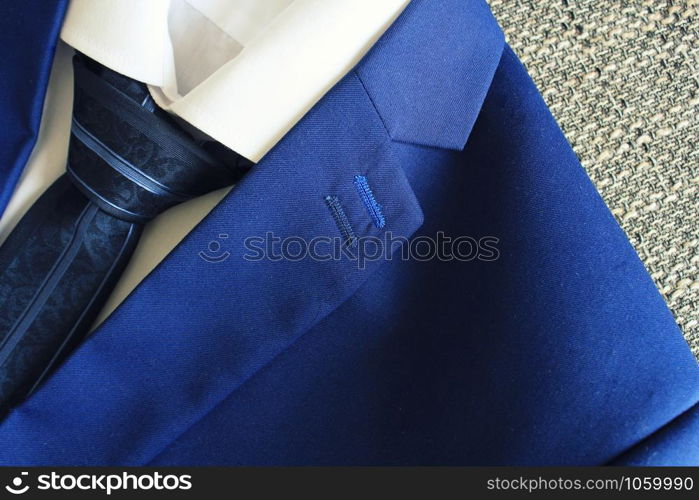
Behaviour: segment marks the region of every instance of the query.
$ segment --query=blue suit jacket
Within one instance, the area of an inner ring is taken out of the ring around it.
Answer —
[[[337,84],[191,233],[31,398],[0,424],[0,464],[249,464],[699,464],[699,368],[650,278],[585,173],[520,63],[510,50],[484,2],[477,0],[414,0],[356,68]],[[434,237],[438,234],[498,237],[496,261],[404,260],[390,256],[368,261],[363,269],[346,256],[336,260],[245,261],[244,239],[269,233],[307,239],[340,234],[326,201],[327,196],[339,199],[356,236]],[[367,177],[385,224],[377,223],[354,185],[357,175]],[[229,257],[220,263],[205,262],[198,254],[223,232]]]

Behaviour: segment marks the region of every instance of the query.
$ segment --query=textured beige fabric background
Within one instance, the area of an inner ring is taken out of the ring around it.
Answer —
[[[488,0],[503,29],[508,41],[525,65],[599,191],[627,234],[670,307],[695,355],[699,357],[699,119],[699,0]]]

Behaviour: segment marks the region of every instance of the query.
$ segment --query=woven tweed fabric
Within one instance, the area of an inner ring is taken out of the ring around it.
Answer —
[[[597,188],[625,231],[670,307],[695,355],[699,358],[699,119],[699,0],[674,1],[670,0],[489,0],[490,6],[505,32],[508,41],[525,65]]]

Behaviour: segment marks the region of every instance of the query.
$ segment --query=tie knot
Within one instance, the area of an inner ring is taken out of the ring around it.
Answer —
[[[135,222],[146,222],[172,206],[187,200],[233,183],[236,178],[235,172],[209,154],[188,135],[167,118],[155,113],[120,90],[87,68],[81,60],[75,58],[75,85],[72,128],[67,167],[68,175],[77,187],[103,210],[118,218]]]

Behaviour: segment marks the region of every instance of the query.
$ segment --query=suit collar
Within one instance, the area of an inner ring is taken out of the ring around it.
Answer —
[[[494,66],[495,55],[479,56],[474,46],[431,43],[425,30],[449,22],[449,38],[456,38],[457,24],[468,27],[467,16],[477,5],[469,1],[465,10],[454,11],[462,2],[446,1],[447,10],[434,10],[434,2],[416,0],[396,28],[400,32],[388,35],[357,68],[335,86],[130,295],[33,396],[3,423],[0,433],[24,442],[24,456],[42,456],[61,464],[66,449],[81,449],[84,463],[146,465],[179,436],[356,292],[391,255],[389,250],[361,265],[344,253],[330,259],[271,259],[248,260],[250,238],[264,238],[269,234],[286,241],[345,236],[342,226],[343,217],[351,224],[353,236],[385,238],[390,231],[391,241],[406,240],[423,222],[422,210],[400,164],[396,139],[452,148],[462,147],[472,123],[478,111],[487,85],[470,76],[468,91],[448,80],[467,74],[469,60],[479,57],[475,73],[486,75],[484,57]],[[441,79],[432,81],[430,89],[418,88],[426,70],[440,71]],[[416,53],[420,37],[443,54]],[[222,246],[214,257],[227,254],[226,259],[204,259],[213,241]],[[366,196],[356,181],[358,176],[368,180],[372,196]],[[396,45],[403,36],[412,52],[400,54]],[[410,83],[400,82],[400,76],[392,74],[404,65]],[[383,225],[372,213],[372,200],[381,210]],[[343,209],[340,217],[327,200],[336,199]],[[447,108],[449,99],[458,101],[457,110]],[[388,76],[381,75],[377,66],[384,62]],[[466,58],[450,51],[469,53]],[[75,408],[85,417],[76,419]],[[37,434],[27,441],[27,432]]]
[[[487,93],[504,46],[503,34],[486,4],[481,0],[413,0],[394,24],[384,35],[357,68],[357,72],[393,140],[451,149],[463,149]]]

